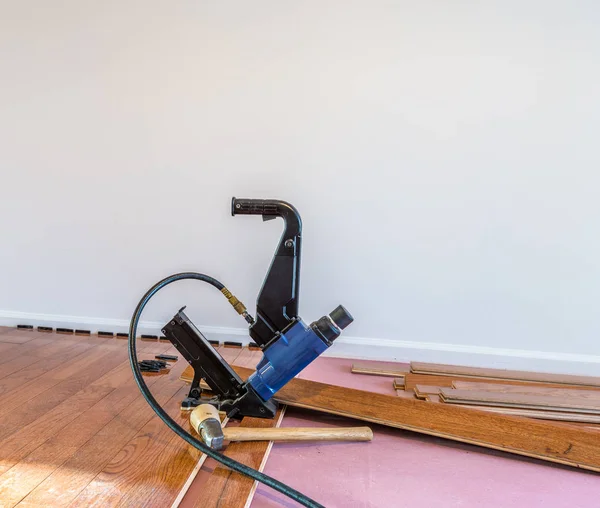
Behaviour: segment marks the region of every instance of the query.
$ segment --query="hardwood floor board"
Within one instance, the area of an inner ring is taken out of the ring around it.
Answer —
[[[30,400],[51,389],[63,381],[76,374],[80,373],[96,363],[101,355],[105,354],[109,354],[109,351],[94,346],[93,348],[83,351],[77,356],[73,358],[68,362],[46,372],[37,378],[12,389],[11,391],[0,395],[0,418],[9,413],[14,409],[18,407],[29,403]]]
[[[232,365],[242,353],[244,348],[219,346],[216,351],[231,365]]]
[[[152,422],[157,424],[157,431],[152,441],[146,441],[145,437],[140,434],[126,446],[135,448],[139,455],[127,457],[126,462],[114,461],[105,468],[95,481],[106,475],[111,479],[115,473],[119,475],[118,493],[120,497],[114,506],[169,506],[178,494],[198,460],[198,454],[189,452],[191,447],[186,444],[174,433],[161,422]],[[167,405],[168,412],[180,425],[189,430],[189,412],[180,412],[180,401],[187,393],[186,387],[182,387]],[[153,464],[152,468],[135,467],[138,460],[143,462],[147,461]],[[152,500],[148,499],[147,492],[153,490]],[[151,424],[150,422],[139,432],[145,432]],[[104,507],[104,496],[103,492],[102,501]],[[116,483],[111,481],[112,486]]]
[[[93,348],[83,352],[78,356],[72,359],[68,364],[58,367],[47,372],[35,380],[31,381],[20,386],[7,393],[0,396],[0,417],[39,395],[50,390],[61,382],[95,364],[98,360],[97,356],[105,354],[112,351],[123,351],[124,346],[118,346],[122,342],[117,342],[116,347],[110,344],[106,344],[101,340]],[[164,353],[171,354],[174,348],[164,343],[160,348],[151,347],[152,352],[158,350],[159,353]],[[140,356],[144,354],[146,351],[143,346],[139,352]]]
[[[231,364],[254,369],[264,354],[259,350],[251,350],[247,347],[243,347],[241,352],[239,356]]]
[[[19,344],[9,343],[0,343],[0,355],[4,355],[5,354],[9,351],[19,346]]]
[[[49,476],[56,469],[76,453],[83,445],[123,411],[139,396],[139,391],[131,375],[124,378],[119,376],[122,385],[117,387],[105,397],[78,416],[65,427],[32,451],[12,467],[0,476],[0,498],[6,506],[13,506]],[[151,388],[159,378],[145,380]],[[129,368],[128,364],[124,366]]]
[[[84,389],[125,360],[126,356],[126,351],[109,351],[93,359],[96,361],[87,368],[80,371],[56,385],[52,389],[42,393],[30,399],[27,404],[21,404],[2,416],[2,422],[4,426],[0,431],[0,443],[12,434],[30,423],[32,418],[31,407],[35,407],[37,417],[42,418],[48,412],[80,391]],[[2,446],[0,446],[0,454],[2,451]]]
[[[451,404],[476,405],[485,405],[499,407],[510,407],[524,409],[535,409],[549,411],[563,411],[592,414],[600,415],[600,401],[570,397],[563,397],[533,394],[490,392],[492,391],[461,390],[444,388],[440,392],[440,396],[444,403]]]
[[[16,332],[12,333],[8,333],[0,334],[0,343],[10,343],[23,344],[28,342],[40,336],[35,332]]]
[[[592,428],[589,424],[600,424],[600,416],[595,415],[581,414],[565,412],[560,412],[526,409],[507,408],[487,406],[474,406],[460,405],[460,407],[475,407],[479,410],[501,414],[517,416],[545,420],[551,420],[556,423],[561,422],[565,422],[583,424],[588,428]],[[436,400],[431,402],[440,402],[438,395]]]
[[[83,389],[56,406],[44,414],[36,418],[35,408],[31,408],[32,421],[15,432],[7,438],[0,441],[0,456],[2,460],[0,464],[0,474],[4,474],[7,470],[47,440],[58,433],[67,426],[82,413],[106,397],[122,384],[128,381],[132,375],[127,362],[122,363],[93,382]]]
[[[483,382],[467,382],[457,381],[453,383],[453,389],[464,390],[469,390],[486,391],[502,393],[525,394],[532,394],[560,397],[567,397],[571,399],[579,399],[600,401],[600,390],[582,390],[571,387],[548,387],[496,384],[490,384]]]
[[[406,364],[395,362],[363,361],[358,361],[353,363],[351,369],[353,373],[374,375],[390,377],[401,377],[410,371],[410,367]]]
[[[52,336],[44,336],[23,344],[12,344],[14,347],[7,351],[0,358],[0,365],[7,365],[17,358],[25,355],[38,358],[42,358],[62,347],[62,341],[54,340]],[[0,367],[3,371],[5,367]]]
[[[65,344],[63,349],[58,351],[44,359],[33,359],[32,363],[19,370],[0,379],[0,397],[4,394],[29,382],[35,380],[47,372],[57,368],[89,350],[93,346],[84,344],[79,345],[75,344]],[[33,357],[24,357],[30,359]]]
[[[155,419],[162,437],[149,444],[155,459],[138,462],[138,475],[142,482],[147,475],[162,474],[165,480],[161,486],[160,495],[172,502],[181,486],[179,480],[172,484],[173,476],[185,480],[194,467],[198,455],[190,454],[187,446],[158,419],[141,395],[133,379],[128,359],[127,341],[117,341],[110,337],[82,336],[1,329],[0,346],[0,506],[63,506],[74,500],[119,453],[128,450],[127,445],[147,423]],[[182,359],[160,374],[150,373],[143,375],[160,404],[164,404],[171,400],[171,406],[179,411],[179,405],[188,388],[178,379],[187,363]],[[180,355],[169,342],[137,341],[138,359],[152,359],[159,353]],[[137,483],[129,485],[129,495],[144,500],[148,492],[133,493]],[[232,348],[225,356],[236,358],[241,350]],[[180,417],[187,421],[189,414]]]
[[[502,369],[482,368],[418,362],[411,362],[411,372],[422,374],[433,374],[443,376],[459,376],[475,378],[485,378],[505,380],[509,379],[513,380],[571,385],[592,386],[590,387],[600,388],[600,377],[559,374],[518,371]]]
[[[27,367],[36,362],[39,359],[28,355],[22,355],[24,356],[19,356],[12,361],[2,366],[2,370],[0,373],[0,379],[3,379]]]
[[[418,385],[431,385],[447,387],[452,387],[454,382],[460,381],[469,382],[484,382],[490,384],[500,384],[520,386],[557,387],[565,387],[576,388],[580,390],[599,391],[599,388],[591,386],[582,386],[564,385],[553,383],[546,383],[526,381],[502,379],[463,377],[465,376],[453,376],[409,373],[404,376],[405,385],[405,389],[412,390]]]
[[[91,438],[36,487],[19,503],[19,507],[60,506],[67,506],[79,495],[138,432],[143,426],[153,418],[158,418],[140,394],[136,399]],[[181,384],[177,378],[187,363],[179,359],[168,376],[157,376],[153,378],[152,393],[161,406],[175,396],[180,401],[178,393],[181,389]],[[151,469],[152,464],[145,464],[147,468]]]
[[[424,399],[426,395],[439,395],[440,391],[445,387],[440,386],[426,385],[417,385],[414,390],[416,397],[420,399]]]
[[[403,389],[395,389],[396,393],[398,397],[400,397],[410,399],[420,398],[422,397],[417,397],[416,393],[412,391],[406,391]]]
[[[600,472],[600,441],[595,431],[566,425],[561,426],[548,422],[521,418],[456,407],[446,404],[437,404],[368,392],[299,379],[293,379],[276,394],[275,399],[284,404],[357,419],[476,445]],[[236,372],[243,378],[248,378],[252,370],[235,367]]]

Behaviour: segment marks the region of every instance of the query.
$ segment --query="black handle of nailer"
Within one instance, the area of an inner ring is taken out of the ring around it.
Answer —
[[[265,345],[296,318],[298,310],[301,242],[302,225],[300,216],[295,207],[285,201],[268,199],[242,199],[233,197],[231,204],[232,215],[261,215],[265,221],[281,216],[284,220],[284,230],[268,273],[267,274],[257,301],[256,321],[250,328],[250,335],[257,344]]]
[[[278,211],[278,201],[274,200],[254,199],[240,199],[233,197],[232,200],[231,210],[232,216],[239,215],[259,215],[276,216],[281,215]]]

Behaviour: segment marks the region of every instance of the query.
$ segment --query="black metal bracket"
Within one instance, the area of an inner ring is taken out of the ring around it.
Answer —
[[[242,199],[232,198],[232,215],[262,215],[264,221],[280,217],[284,219],[284,230],[270,267],[257,299],[256,320],[250,328],[250,335],[257,344],[264,347],[272,340],[276,333],[286,328],[298,315],[302,223],[298,211],[289,203],[278,200]]]
[[[265,417],[274,417],[277,406],[273,401],[263,401],[250,386],[244,382],[214,348],[183,311],[184,307],[163,327],[162,331],[194,369],[194,376],[188,396],[182,403],[182,408],[189,409],[203,403],[209,403],[226,412],[231,417],[235,417],[239,413],[244,416]],[[208,397],[203,397],[200,385],[201,380],[205,381],[212,391],[212,395]]]

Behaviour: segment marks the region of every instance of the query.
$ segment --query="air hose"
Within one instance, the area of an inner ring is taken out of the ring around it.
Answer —
[[[200,280],[212,285],[224,294],[235,308],[238,301],[232,302],[231,294],[222,283],[211,277],[200,273],[190,272],[185,272],[168,276],[156,284],[145,294],[136,307],[130,324],[128,345],[129,349],[129,358],[135,381],[145,399],[154,411],[169,428],[189,444],[208,456],[234,471],[245,475],[268,486],[307,507],[312,508],[324,508],[324,507],[296,490],[273,478],[228,457],[214,450],[182,428],[160,405],[154,397],[145,382],[138,364],[136,349],[136,343],[137,329],[142,312],[149,301],[160,289],[176,281],[188,279]]]

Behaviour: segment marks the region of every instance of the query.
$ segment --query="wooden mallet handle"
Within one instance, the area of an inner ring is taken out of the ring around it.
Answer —
[[[262,441],[266,440],[271,441],[368,441],[372,440],[373,436],[372,430],[368,427],[340,428],[259,428],[256,429],[245,427],[226,427],[223,430],[225,440],[234,441]]]

